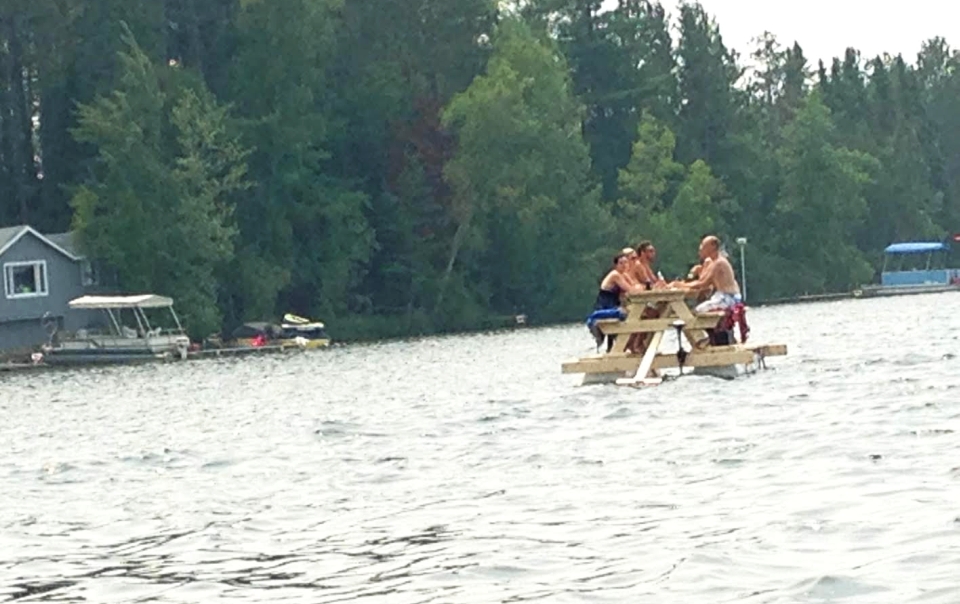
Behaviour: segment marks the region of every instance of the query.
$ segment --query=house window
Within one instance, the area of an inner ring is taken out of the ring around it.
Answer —
[[[85,259],[80,262],[81,278],[82,284],[84,287],[95,286],[99,284],[99,276],[96,267],[88,260]]]
[[[44,260],[27,262],[13,262],[4,264],[4,288],[6,298],[22,298],[48,296],[47,266]]]

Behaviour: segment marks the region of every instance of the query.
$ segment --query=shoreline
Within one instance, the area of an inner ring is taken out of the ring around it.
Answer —
[[[408,333],[396,333],[384,336],[364,335],[335,339],[329,348],[396,342],[433,337],[447,337],[461,335],[473,335],[487,333],[500,333],[533,329],[550,328],[580,323],[581,319],[532,322],[525,316],[523,321],[510,322],[502,315],[492,315],[489,319],[472,328],[412,330]],[[860,300],[886,296],[865,296],[855,289],[854,291],[803,295],[769,299],[747,304],[756,308],[797,304],[804,304],[850,300]],[[60,366],[31,362],[29,353],[20,352],[11,354],[0,353],[0,374],[48,369],[64,369]],[[219,349],[214,348],[197,350],[188,360],[198,360],[221,357],[242,357],[289,352],[288,348],[281,350],[273,346],[268,346],[261,349]],[[903,295],[927,293],[918,291],[900,293]],[[79,365],[72,368],[82,368],[87,366]]]

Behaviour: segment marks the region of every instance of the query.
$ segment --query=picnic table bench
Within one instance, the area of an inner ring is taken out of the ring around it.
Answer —
[[[708,330],[715,330],[726,315],[726,311],[695,313],[687,304],[688,293],[684,290],[662,289],[643,292],[628,296],[623,307],[626,312],[626,319],[603,319],[596,321],[596,327],[605,336],[616,336],[609,352],[564,363],[561,371],[566,374],[584,374],[584,383],[617,383],[623,385],[650,385],[661,383],[663,370],[681,367],[704,368],[725,368],[748,367],[762,361],[768,356],[786,355],[786,345],[748,345],[744,342],[716,346],[711,341]],[[687,340],[690,348],[671,352],[660,352],[664,334],[674,329]],[[643,336],[644,350],[643,354],[626,351],[632,336]],[[650,315],[648,309],[656,310],[655,317]]]

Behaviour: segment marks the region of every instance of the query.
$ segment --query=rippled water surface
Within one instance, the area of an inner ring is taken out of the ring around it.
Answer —
[[[348,347],[294,355],[76,371],[0,376],[0,601],[175,602],[712,602],[960,602],[960,332],[956,293],[752,310],[753,339],[787,344],[791,355],[770,360],[771,370],[731,382],[691,376],[646,390],[579,386],[579,376],[561,376],[560,362],[591,352],[591,338],[583,326]]]

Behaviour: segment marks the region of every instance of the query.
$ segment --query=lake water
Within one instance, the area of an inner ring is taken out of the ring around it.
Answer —
[[[940,295],[752,309],[753,340],[789,344],[789,356],[769,359],[770,371],[732,381],[690,376],[647,390],[579,385],[579,376],[560,375],[560,362],[591,352],[592,340],[583,325],[341,348],[281,356],[0,376],[0,601],[172,602],[710,602],[957,603],[960,597],[960,319],[955,311],[960,295]]]

